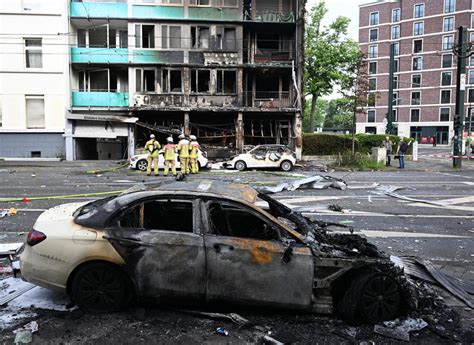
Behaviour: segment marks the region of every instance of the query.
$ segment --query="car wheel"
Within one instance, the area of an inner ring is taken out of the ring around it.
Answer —
[[[290,161],[286,160],[284,161],[280,164],[280,166],[281,170],[287,172],[292,170],[293,169],[293,165]]]
[[[138,161],[136,165],[137,169],[141,171],[146,171],[148,163],[146,160],[142,159]]]
[[[240,171],[244,171],[246,168],[247,167],[245,162],[243,161],[237,161],[234,166],[235,166],[236,169]]]
[[[352,281],[341,300],[337,304],[336,310],[342,318],[351,323],[358,323],[362,322],[375,323],[388,320],[392,320],[400,316],[402,309],[402,294],[399,284],[395,279],[384,273],[377,273],[363,272]]]
[[[117,267],[106,263],[95,262],[86,265],[80,269],[74,277],[71,287],[72,299],[79,307],[92,312],[111,312],[123,309],[130,303],[132,295],[131,283],[127,275]]]

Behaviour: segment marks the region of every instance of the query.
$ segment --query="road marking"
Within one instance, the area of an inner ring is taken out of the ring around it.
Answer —
[[[431,204],[415,203],[411,203],[410,206],[425,207],[440,209],[452,210],[469,211],[474,212],[474,207],[462,206],[454,206],[450,205],[442,206],[438,206]]]
[[[460,175],[456,174],[440,172],[437,172],[437,174],[439,174],[455,177],[459,178],[474,179],[474,177]]]
[[[438,200],[437,202],[447,205],[454,205],[467,203],[472,202],[474,201],[474,196],[469,196],[465,197],[459,198],[446,199],[442,200]]]
[[[349,213],[338,213],[333,211],[327,210],[322,210],[319,212],[303,212],[303,215],[308,216],[329,216],[354,217],[386,217],[409,218],[437,218],[444,219],[442,218],[451,219],[449,218],[456,219],[474,219],[474,216],[467,216],[445,215],[424,215],[396,214],[374,213],[360,211],[353,211]]]
[[[367,237],[372,238],[472,238],[467,236],[449,235],[444,235],[429,233],[423,233],[419,232],[415,233],[400,232],[392,231],[370,230],[361,230],[359,231],[354,231],[354,234],[361,234]],[[337,231],[337,233],[348,233],[350,232],[344,231]]]

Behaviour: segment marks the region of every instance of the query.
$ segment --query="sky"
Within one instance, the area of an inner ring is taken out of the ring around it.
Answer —
[[[328,12],[326,20],[326,24],[331,22],[339,16],[345,16],[351,19],[351,22],[349,30],[349,36],[357,41],[358,39],[358,20],[359,10],[358,6],[364,3],[373,2],[370,0],[326,0],[326,5],[328,9]],[[307,0],[307,9],[309,9],[316,4],[320,0]]]

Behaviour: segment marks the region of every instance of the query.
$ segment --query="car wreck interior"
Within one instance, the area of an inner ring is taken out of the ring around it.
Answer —
[[[165,200],[153,200],[135,205],[117,217],[111,224],[123,228],[132,228],[154,230],[161,230],[183,232],[193,232],[193,206],[191,201]]]
[[[255,215],[247,211],[233,205],[224,204],[219,202],[210,202],[208,206],[209,213],[210,233],[215,235],[235,237],[246,238],[261,240],[279,240],[279,235],[277,230]]]

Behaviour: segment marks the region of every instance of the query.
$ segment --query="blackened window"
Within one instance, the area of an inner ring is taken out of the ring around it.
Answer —
[[[421,40],[414,40],[413,45],[413,52],[414,54],[421,53],[423,50],[423,40],[419,39]]]
[[[444,86],[450,86],[452,82],[452,72],[442,72],[441,77],[441,85]]]
[[[417,74],[413,75],[412,76],[412,85],[410,85],[414,88],[418,88],[421,87],[421,75]]]

